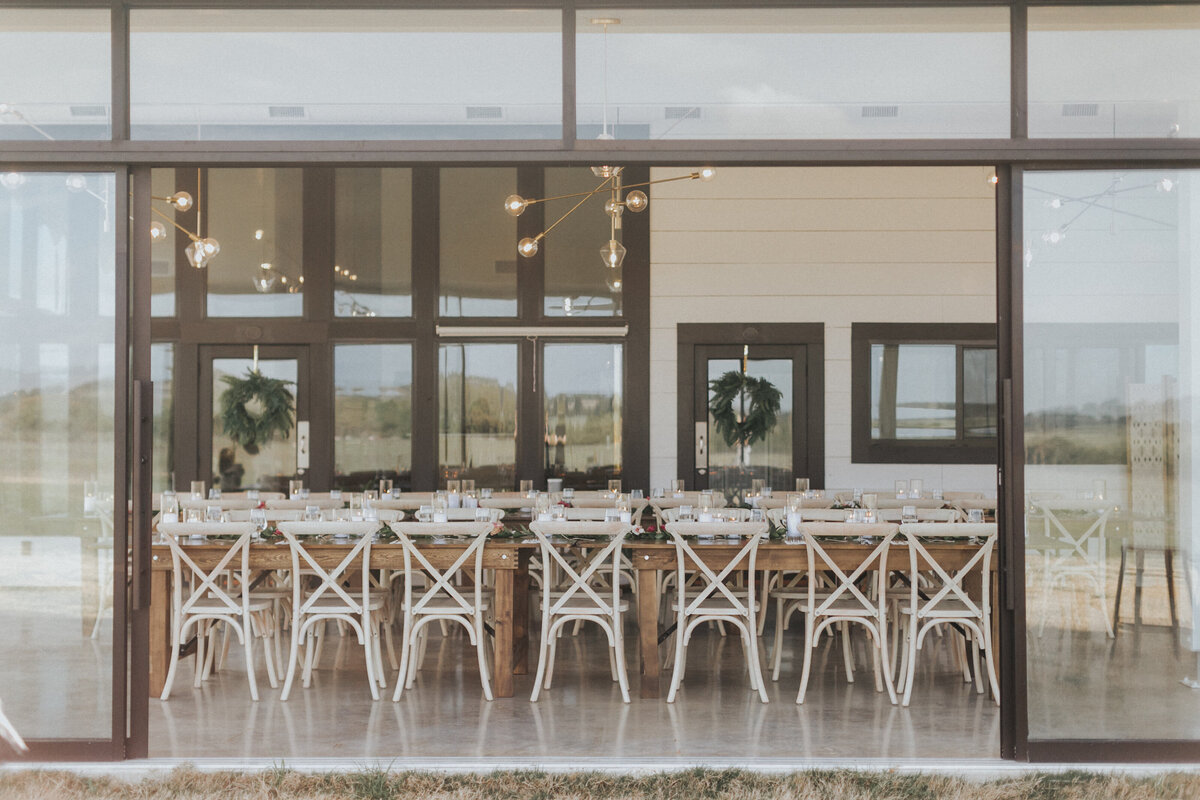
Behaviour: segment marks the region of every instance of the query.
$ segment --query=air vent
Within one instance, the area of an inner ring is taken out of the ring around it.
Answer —
[[[268,107],[268,114],[271,119],[301,119],[306,117],[306,111],[304,106],[298,105],[273,105]]]
[[[861,118],[894,118],[898,117],[898,105],[872,105],[861,107]]]
[[[1067,117],[1097,117],[1099,109],[1097,103],[1068,103],[1062,105],[1062,116]]]
[[[103,105],[70,105],[70,113],[72,117],[107,117],[107,107]]]
[[[466,119],[471,120],[502,119],[502,108],[499,106],[466,106]]]
[[[664,108],[666,120],[697,119],[701,119],[701,108],[693,106],[669,106]]]

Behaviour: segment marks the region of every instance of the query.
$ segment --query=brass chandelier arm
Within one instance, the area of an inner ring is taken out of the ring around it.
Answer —
[[[583,198],[552,224],[534,238],[535,241],[541,240],[553,230],[557,226],[581,206],[591,197],[601,192],[607,184],[613,181],[613,178],[608,178],[595,190],[584,194]]]
[[[685,175],[648,181],[632,184],[623,184],[622,189],[629,189],[638,188],[667,182],[671,182],[683,180],[696,180],[701,178],[699,171]]]
[[[586,198],[602,192],[609,183],[613,181],[613,178],[607,178],[598,186],[594,189],[586,192],[573,193],[542,198],[528,199],[524,201],[526,206],[563,199],[568,199],[578,197],[582,197]]]
[[[156,208],[151,207],[152,212],[168,222],[177,229],[186,235],[192,242],[196,242],[200,241],[199,237],[188,230],[179,224],[170,216]]]

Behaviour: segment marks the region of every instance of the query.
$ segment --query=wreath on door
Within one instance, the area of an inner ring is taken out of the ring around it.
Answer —
[[[278,436],[288,439],[294,423],[294,396],[289,387],[293,382],[268,377],[256,370],[249,370],[245,377],[223,376],[222,380],[227,386],[220,397],[223,432],[249,455],[257,454],[261,445],[268,444]]]
[[[726,445],[747,447],[764,438],[775,425],[783,393],[765,378],[755,378],[737,370],[731,370],[710,382],[709,411],[713,418],[717,432],[723,437]],[[734,408],[735,401],[740,406],[737,412]]]

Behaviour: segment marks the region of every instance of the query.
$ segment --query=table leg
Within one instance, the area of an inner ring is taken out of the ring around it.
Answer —
[[[529,591],[530,585],[529,566],[531,551],[522,549],[519,554],[518,566],[514,578],[513,623],[514,639],[513,673],[520,675],[529,674],[529,645],[530,617]]]
[[[513,670],[514,664],[514,599],[515,569],[510,569],[495,569],[494,618],[495,642],[494,650],[493,691],[495,697],[512,697],[514,692]]]
[[[640,694],[642,698],[656,698],[660,696],[659,680],[660,674],[658,639],[659,598],[656,579],[657,571],[653,569],[637,569],[638,589],[638,617],[642,670]]]
[[[149,692],[151,697],[157,697],[161,695],[165,683],[170,661],[170,572],[163,570],[153,570],[151,574],[151,603],[149,611]]]

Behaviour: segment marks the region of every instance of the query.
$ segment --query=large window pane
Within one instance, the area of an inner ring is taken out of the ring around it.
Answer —
[[[111,137],[111,55],[110,11],[106,8],[88,9],[5,9],[0,15],[0,108],[0,140],[84,140],[107,139]]]
[[[545,316],[612,316],[621,314],[622,288],[616,280],[622,276],[620,270],[614,272],[604,265],[599,252],[612,234],[610,218],[604,211],[604,204],[612,196],[608,191],[590,198],[583,206],[560,223],[541,245],[545,266],[544,310]],[[545,171],[545,195],[555,197],[595,190],[603,181],[586,168],[550,168]],[[572,198],[548,204],[546,225],[550,224],[580,199]],[[617,239],[622,239],[619,228],[616,233]]]
[[[1007,8],[641,10],[580,10],[577,18],[578,134],[581,139],[597,138],[605,127],[619,139],[1008,137],[1010,128],[1008,12]],[[609,25],[606,44],[603,26],[591,20],[617,17],[621,24]]]
[[[709,448],[708,486],[729,498],[748,489],[756,478],[765,480],[768,487],[785,489],[793,485],[793,361],[789,358],[747,358],[744,373],[750,377],[768,381],[781,393],[779,410],[774,426],[759,441],[748,447],[727,444],[723,436],[716,433],[716,419],[708,414]],[[730,372],[742,370],[742,360],[735,358],[714,358],[707,361],[707,377],[708,385]],[[735,413],[743,413],[747,399],[743,393],[736,401]]]
[[[215,358],[212,362],[213,423],[212,471],[208,486],[219,486],[225,491],[239,491],[251,488],[272,491],[288,491],[288,482],[296,473],[296,427],[294,421],[286,437],[277,436],[269,443],[256,445],[254,453],[248,451],[223,434],[223,424],[221,418],[221,396],[230,388],[225,377],[244,379],[251,370],[256,369],[266,377],[289,382],[290,390],[295,394],[299,368],[296,359]]]
[[[168,203],[151,199],[155,234],[151,239],[151,314],[155,317],[172,317],[176,315],[176,273],[175,268],[178,231],[172,223],[178,222],[179,215]],[[176,169],[152,169],[151,174],[152,196],[159,198],[171,197],[177,190]],[[136,235],[145,235],[145,231],[138,231]]]
[[[1200,9],[1195,6],[1134,5],[1110,7],[1035,7],[1029,9],[1029,131],[1031,136],[1056,137],[1197,137],[1200,131]]]
[[[562,478],[564,486],[588,489],[606,488],[608,478],[620,478],[622,470],[623,347],[619,344],[546,344],[543,350],[543,386],[546,424],[545,439],[545,471],[548,478]]]
[[[357,168],[335,170],[334,289],[334,310],[338,317],[402,317],[412,315],[412,171],[408,169],[378,169]]]
[[[997,380],[997,350],[993,348],[975,348],[967,347],[962,350],[964,437],[996,437],[998,432]]]
[[[502,199],[516,192],[516,170],[507,168],[487,169],[441,169],[440,174],[440,288],[439,313],[443,316],[515,316],[517,312],[517,221],[502,210]]]
[[[517,344],[458,343],[441,345],[439,349],[439,474],[441,478],[472,478],[479,486],[505,490],[515,488],[516,472],[516,420]]]
[[[131,14],[131,108],[133,138],[171,140],[556,139],[562,137],[561,12],[548,10],[187,10],[134,10]]]
[[[954,439],[956,435],[956,347],[952,345],[892,345],[874,344],[871,349],[871,410],[871,438],[877,440],[914,439]]]
[[[157,493],[174,488],[174,354],[175,346],[170,343],[153,343],[151,347],[151,379],[153,383],[153,441],[152,464],[153,468],[152,491]]]
[[[4,711],[25,738],[111,738],[111,661],[112,558],[114,519],[124,525],[125,509],[114,509],[115,331],[115,183],[111,174],[85,176],[86,191],[71,191],[64,173],[11,173],[8,188],[0,189],[0,384],[0,614],[6,644],[0,650]],[[102,624],[92,627],[98,612]]]
[[[1199,171],[1028,172],[1024,184],[1024,380],[1029,732],[1036,739],[1200,739],[1197,693],[1185,683],[1196,680],[1200,643],[1194,575],[1200,558],[1200,473],[1195,462],[1200,450],[1200,352],[1195,209],[1200,201]]]
[[[208,285],[207,315],[214,317],[259,317],[300,316],[303,312],[303,234],[302,171],[298,169],[207,169],[207,191],[201,195],[203,214],[200,235],[217,239],[222,249],[206,268]]]
[[[376,345],[338,345],[334,347],[334,486],[357,491],[376,487],[379,478],[392,478],[397,488],[411,488],[412,424],[412,346],[408,344],[380,344]]]

